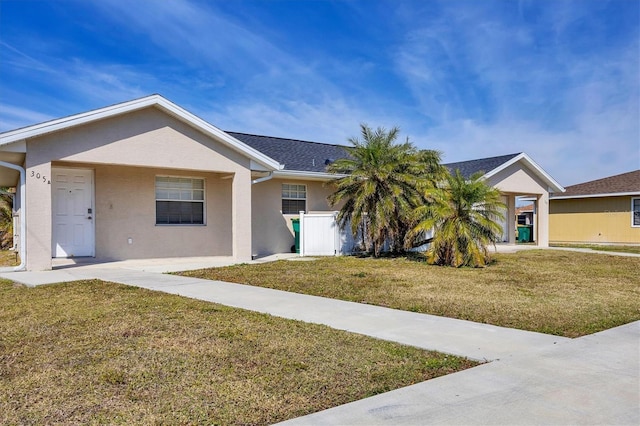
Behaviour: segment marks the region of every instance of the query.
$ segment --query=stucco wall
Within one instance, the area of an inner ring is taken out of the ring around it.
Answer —
[[[626,196],[617,197],[550,200],[550,241],[555,242],[610,243],[630,243],[640,244],[640,227],[631,227],[631,196]]]
[[[193,170],[222,171],[232,172],[249,168],[249,159],[201,133],[191,127],[153,107],[141,110],[42,136],[27,142],[27,157],[31,163],[58,161],[79,162]]]
[[[253,230],[253,254],[261,256],[268,254],[290,252],[290,248],[294,243],[294,236],[291,219],[299,216],[296,214],[281,214],[282,202],[282,194],[281,189],[283,183],[294,184],[304,184],[307,188],[307,212],[323,212],[337,210],[329,207],[326,198],[333,192],[333,188],[329,186],[324,186],[323,182],[283,179],[273,179],[255,184],[252,189],[252,202],[253,216],[252,220]]]
[[[170,170],[95,165],[95,204],[96,258],[123,259],[165,257],[232,255],[231,180],[221,180],[219,174]],[[184,177],[203,178],[205,182],[206,225],[155,225],[155,178],[158,174]],[[127,243],[130,237],[133,244]]]
[[[51,181],[51,162],[45,162],[31,163],[27,155],[26,164],[26,198],[25,202],[27,215],[26,216],[26,267],[31,270],[44,270],[51,269],[51,242],[52,226]]]
[[[26,168],[28,177],[31,173],[51,178],[51,164],[95,169],[96,223],[96,256],[102,258],[127,258],[218,255],[232,255],[239,259],[251,259],[251,184],[250,159],[163,112],[152,107],[27,140]],[[207,226],[155,226],[155,198],[154,183],[156,174],[199,177],[205,177],[207,188]],[[51,185],[27,177],[27,268],[31,270],[51,269]],[[133,244],[127,244],[128,237],[133,239]]]

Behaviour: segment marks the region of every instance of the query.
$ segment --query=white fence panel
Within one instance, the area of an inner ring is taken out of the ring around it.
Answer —
[[[341,238],[336,219],[336,213],[319,213],[305,214],[301,211],[300,216],[300,256],[334,256],[340,254],[340,242]]]

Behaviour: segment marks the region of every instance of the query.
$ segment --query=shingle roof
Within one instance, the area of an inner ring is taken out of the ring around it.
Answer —
[[[233,132],[226,132],[226,133],[284,165],[284,170],[293,171],[318,172],[326,172],[327,160],[334,161],[337,159],[347,157],[345,146],[283,138],[255,135]]]
[[[345,146],[283,138],[248,134],[235,132],[225,132],[233,137],[285,165],[284,170],[289,170],[313,172],[326,172],[326,160],[333,161],[337,159],[346,157]],[[501,156],[444,164],[451,171],[459,169],[464,177],[469,177],[477,171],[490,172],[518,155],[517,153]]]
[[[557,195],[562,198],[569,197],[573,197],[588,196],[604,194],[629,193],[640,193],[640,170],[629,172],[604,178],[582,183],[566,187],[566,192],[562,194]]]
[[[497,168],[515,157],[519,155],[519,153],[511,154],[506,155],[473,160],[444,164],[451,172],[454,172],[457,168],[465,178],[471,177],[474,173],[479,172],[487,173]]]

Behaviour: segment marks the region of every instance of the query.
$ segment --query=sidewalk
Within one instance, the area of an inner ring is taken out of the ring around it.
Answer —
[[[326,424],[640,424],[640,322],[573,340],[567,338],[367,305],[250,286],[149,272],[139,264],[125,262],[114,265],[97,264],[71,267],[45,272],[17,272],[0,274],[4,278],[31,285],[93,278],[146,288],[302,321],[323,324],[340,329],[423,348],[492,362],[481,366],[286,422],[293,425]],[[155,265],[154,270],[165,269],[160,265]]]
[[[288,426],[307,425],[522,425],[638,425],[640,420],[639,377],[639,358],[640,322],[627,325],[570,341],[557,346],[530,353],[524,353],[507,360],[496,361],[463,371],[281,423]]]

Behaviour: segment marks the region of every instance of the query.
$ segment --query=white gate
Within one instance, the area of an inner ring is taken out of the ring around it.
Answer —
[[[340,234],[336,219],[336,212],[305,214],[301,211],[300,216],[300,256],[334,256],[339,254],[340,250]]]

